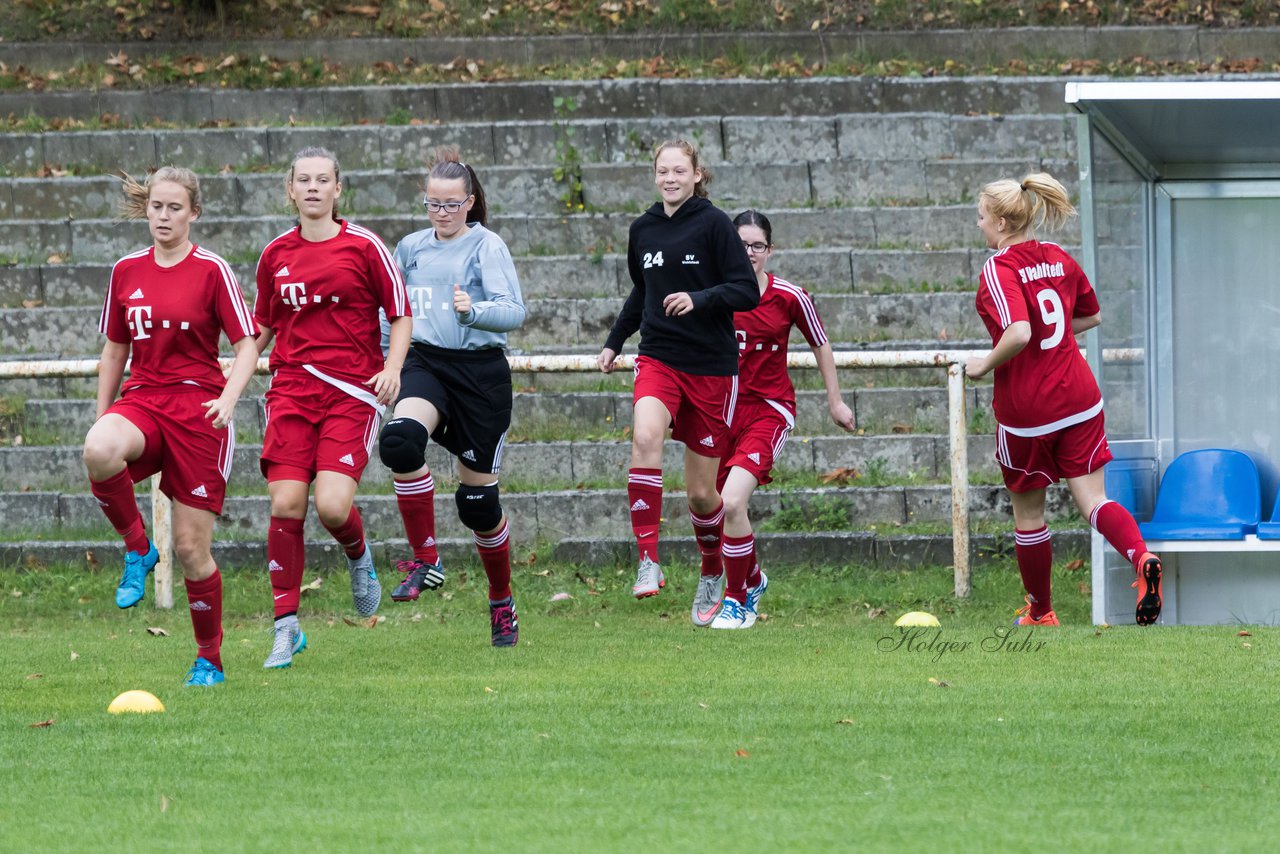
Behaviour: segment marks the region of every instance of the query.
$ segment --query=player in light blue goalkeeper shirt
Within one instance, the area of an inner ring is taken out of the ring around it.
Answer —
[[[424,456],[429,438],[457,457],[459,482],[455,497],[461,522],[471,530],[488,578],[493,646],[514,646],[518,639],[518,624],[511,591],[508,522],[500,504],[498,480],[504,441],[511,422],[512,396],[511,374],[505,355],[507,333],[523,324],[526,313],[511,255],[502,238],[485,227],[486,207],[483,190],[473,169],[460,161],[457,148],[441,148],[427,178],[424,202],[433,227],[408,235],[393,253],[404,277],[414,317],[412,346],[402,372],[401,392],[392,417],[382,429],[379,444],[380,459],[393,471],[396,496],[414,557],[397,564],[405,578],[392,594],[393,601],[415,601],[423,589],[435,589],[445,581],[435,539],[434,482]]]

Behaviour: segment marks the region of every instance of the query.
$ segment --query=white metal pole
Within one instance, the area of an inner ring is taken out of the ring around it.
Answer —
[[[151,477],[152,523],[152,539],[160,556],[154,571],[154,580],[155,602],[157,608],[171,609],[174,603],[173,588],[173,562],[172,511],[170,499],[160,491],[159,486],[161,475],[157,473]]]
[[[969,477],[967,453],[967,425],[963,363],[952,362],[947,368],[948,394],[951,495],[953,535],[954,593],[957,598],[967,598],[971,592],[971,582],[969,548]]]

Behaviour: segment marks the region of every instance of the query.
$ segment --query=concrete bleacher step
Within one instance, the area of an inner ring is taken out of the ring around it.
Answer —
[[[484,177],[495,167],[558,162],[557,142],[572,130],[571,142],[583,164],[648,163],[654,145],[666,138],[682,135],[696,140],[708,162],[768,163],[794,160],[798,151],[813,159],[901,160],[1060,157],[1075,157],[1075,135],[1072,119],[1060,109],[1045,115],[964,115],[951,112],[770,117],[768,121],[720,114],[733,106],[729,102],[703,115],[593,119],[570,116],[557,121],[458,122],[421,126],[349,125],[310,127],[192,128],[153,130],[90,130],[13,133],[0,136],[0,160],[10,175],[36,175],[47,166],[89,174],[170,162],[205,173],[283,170],[301,147],[319,144],[335,152],[344,170],[418,170],[437,144],[458,144]]]
[[[958,117],[1018,114],[1062,115],[1067,112],[1064,100],[1065,77],[826,77],[780,79],[608,79],[248,90],[180,87],[139,90],[111,89],[0,93],[0,114],[85,120],[110,115],[114,124],[161,122],[164,126],[214,124],[338,125],[385,121],[389,116],[408,117],[410,131],[440,123],[496,121],[553,121],[562,116],[555,103],[574,102],[573,119],[672,116],[788,117],[857,114],[943,113]]]
[[[814,296],[829,338],[834,341],[856,341],[938,337],[977,338],[982,334],[981,323],[973,309],[974,296],[970,293],[943,292],[875,295],[850,294]],[[0,354],[41,352],[69,356],[92,356],[101,351],[101,340],[96,333],[100,307],[79,306],[0,309]],[[624,302],[621,297],[583,299],[540,299],[526,301],[527,316],[521,328],[509,334],[509,346],[527,351],[555,345],[599,350]]]
[[[950,464],[948,437],[944,434],[903,434],[790,437],[784,459],[787,470],[815,477],[845,467],[865,471],[873,466],[895,476],[917,477],[924,482],[939,482],[949,478]],[[584,440],[515,443],[504,448],[503,473],[508,481],[518,478],[521,482],[546,482],[568,485],[625,479],[631,449],[628,441]],[[80,443],[73,445],[8,447],[0,455],[0,482],[10,491],[66,490],[68,484],[83,484],[85,476]],[[253,489],[260,483],[260,445],[245,443],[237,445],[231,471],[232,490]],[[994,437],[988,433],[968,436],[969,469],[974,476],[995,477]],[[366,470],[361,485],[389,489],[390,473],[375,460]],[[428,447],[427,462],[435,472],[453,472],[455,461],[436,445]],[[683,471],[683,445],[668,440],[664,452],[664,471]]]
[[[761,533],[756,538],[765,567],[785,570],[803,571],[813,567],[857,565],[901,569],[951,565],[953,555],[950,535],[893,534],[859,531],[829,531],[825,532]],[[56,563],[84,566],[93,571],[118,573],[119,542],[105,539],[73,540],[34,540],[0,543],[0,566],[38,567]],[[550,550],[553,562],[615,571],[629,584],[635,558],[635,542],[620,538],[572,538],[560,539]],[[214,538],[212,553],[220,566],[254,572],[266,564],[266,541],[237,541]],[[467,539],[441,539],[438,546],[446,568],[446,591],[458,584],[459,569],[475,563],[474,545]],[[313,538],[306,545],[307,570],[345,570],[345,558],[332,539]],[[402,541],[369,541],[386,590],[387,580],[398,581],[393,569],[395,562],[408,556]],[[1056,557],[1088,556],[1090,537],[1087,529],[1064,529],[1053,534]],[[1012,535],[978,534],[970,537],[971,562],[1009,553]],[[686,566],[696,566],[699,556],[692,536],[675,536],[662,540],[664,560],[678,559]],[[519,577],[537,543],[513,540],[513,578],[519,598]],[[688,602],[667,597],[684,609]],[[402,607],[388,602],[384,608]],[[264,576],[264,596],[268,585]]]
[[[939,250],[903,249],[795,248],[780,244],[770,265],[779,275],[818,294],[853,292],[931,290],[965,290],[975,287],[977,270],[989,255],[989,250],[974,248]],[[624,254],[609,253],[594,255],[517,256],[513,259],[525,298],[627,296],[632,286]],[[0,307],[101,305],[111,270],[111,263],[77,263],[0,267]],[[247,294],[255,291],[255,263],[234,263],[230,265]]]
[[[1070,191],[1075,189],[1070,160],[1029,156],[996,159],[946,160],[797,159],[794,152],[787,161],[715,163],[713,186],[716,196],[743,205],[779,207],[857,205],[884,202],[896,204],[945,204],[975,198],[979,186],[995,178],[1045,171],[1060,175]],[[78,177],[0,178],[0,221],[88,219],[114,217],[121,199],[120,180],[110,176]],[[557,179],[555,165],[494,166],[483,170],[480,179],[493,212],[558,214],[566,212],[565,185]],[[200,182],[203,211],[212,218],[290,216],[280,171],[265,173],[204,176]],[[402,170],[343,170],[341,208],[352,216],[421,213],[423,176]],[[639,210],[652,195],[649,163],[583,166],[580,177],[584,204],[594,210]]]
[[[628,392],[516,392],[514,396],[511,436],[523,436],[553,430],[580,436],[607,431],[616,431],[630,425],[632,417],[632,395]],[[868,388],[855,386],[844,390],[844,397],[860,424],[882,426],[917,433],[942,433],[947,428],[947,394],[945,388]],[[49,437],[38,444],[71,444],[85,435],[93,422],[96,406],[93,400],[25,399],[21,412],[10,415],[0,433],[0,440],[7,436],[32,434]],[[842,435],[842,431],[830,420],[823,391],[798,391],[795,434],[799,436]],[[261,397],[244,397],[238,405],[235,417],[236,434],[240,442],[260,440],[265,424]],[[971,386],[966,392],[966,405],[971,412],[990,405],[991,386]],[[23,445],[37,444],[27,437]]]
[[[771,218],[776,239],[789,246],[873,249],[944,249],[980,247],[973,204],[814,208],[759,208]],[[60,221],[11,219],[0,232],[0,257],[39,265],[55,254],[62,261],[109,263],[149,242],[145,223],[122,224],[113,218]],[[513,255],[595,255],[625,251],[628,228],[638,214],[631,212],[560,214],[497,213],[489,226],[504,238]],[[202,218],[193,229],[195,240],[238,264],[253,263],[267,243],[292,226],[293,221],[281,216],[264,217]],[[424,212],[359,217],[357,221],[392,245],[409,233],[430,226]],[[1061,243],[1079,244],[1077,222],[1055,235]],[[729,198],[713,197],[718,205],[732,213],[743,206]],[[649,199],[638,190],[637,199]]]
[[[842,517],[840,528],[860,529],[915,525],[948,525],[951,521],[950,485],[928,483],[908,486],[834,486],[827,488],[758,489],[751,502],[752,524],[766,531],[793,523],[774,519],[785,512],[792,521],[799,513],[831,520]],[[503,506],[512,521],[513,535],[526,542],[554,542],[568,537],[609,539],[631,535],[625,481],[616,488],[503,493]],[[94,498],[86,493],[35,491],[26,493],[0,492],[0,504],[9,530],[43,535],[43,539],[58,539],[61,531],[73,531],[109,541],[115,537]],[[229,497],[214,530],[216,539],[255,541],[264,537],[271,506],[264,488],[261,495]],[[389,488],[363,489],[357,499],[369,537],[385,541],[403,541],[404,533],[394,494]],[[973,520],[1003,522],[1010,518],[1009,498],[1003,487],[974,484],[970,490],[970,508]],[[458,522],[452,487],[441,484],[436,496],[437,531],[439,537],[465,539],[470,533]],[[689,533],[688,508],[683,491],[669,489],[664,496],[662,537]],[[1046,510],[1052,518],[1071,515],[1070,497],[1065,489],[1051,490]],[[313,512],[308,512],[306,534],[322,539],[327,535]],[[139,507],[149,520],[150,494],[139,494]]]

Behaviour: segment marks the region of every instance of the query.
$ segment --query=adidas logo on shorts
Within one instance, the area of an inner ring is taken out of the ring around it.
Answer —
[[[204,484],[200,484],[195,489],[191,490],[191,495],[202,498],[207,498],[208,494]]]
[[[279,564],[276,560],[272,559],[269,563],[269,572],[283,571],[283,566]]]
[[[714,439],[709,435],[700,440],[700,444],[707,447],[714,447]]]
[[[462,458],[472,462],[476,462],[476,457],[473,450],[469,449],[463,452],[461,456]]]
[[[759,464],[760,462],[760,456],[758,452],[753,452],[748,454],[748,458],[754,463]]]
[[[354,466],[354,460],[352,455],[348,453],[339,458],[339,462],[346,464],[350,466]]]
[[[632,512],[636,512],[649,509],[651,507],[642,499],[637,499],[630,508]]]
[[[202,600],[198,600],[194,602],[191,602],[189,606],[191,611],[208,611],[212,610],[211,606],[206,603]]]

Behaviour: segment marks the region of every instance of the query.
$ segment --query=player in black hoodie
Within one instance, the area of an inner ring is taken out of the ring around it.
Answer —
[[[662,142],[655,155],[655,180],[661,199],[630,225],[627,265],[634,285],[597,360],[602,371],[610,373],[626,339],[639,330],[641,337],[635,369],[632,454],[628,488],[631,518],[639,553],[639,567],[633,593],[638,599],[657,594],[665,584],[658,556],[658,532],[661,515],[663,441],[670,426],[673,438],[685,443],[685,476],[690,515],[702,555],[701,575],[690,616],[696,625],[710,625],[722,601],[722,559],[719,548],[705,545],[720,542],[725,508],[715,485],[719,458],[725,449],[736,396],[738,355],[732,313],[753,309],[759,302],[759,288],[746,251],[728,216],[706,200],[710,172],[699,164],[697,149],[686,140]]]

